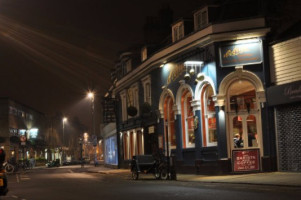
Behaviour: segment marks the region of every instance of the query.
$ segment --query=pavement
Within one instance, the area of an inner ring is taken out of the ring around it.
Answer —
[[[177,181],[195,182],[214,183],[220,183],[241,184],[264,185],[278,186],[295,187],[301,187],[301,172],[262,172],[258,173],[239,174],[217,175],[207,175],[185,174],[177,174]],[[96,166],[92,165],[85,165],[81,170],[89,172],[107,174],[130,174],[130,169],[114,169],[106,167],[103,165]]]

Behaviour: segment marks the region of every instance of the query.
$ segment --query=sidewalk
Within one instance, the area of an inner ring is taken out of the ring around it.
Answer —
[[[180,181],[212,183],[225,183],[240,184],[238,183],[244,184],[265,185],[282,186],[297,187],[301,187],[301,173],[295,172],[268,172],[266,173],[240,174],[239,175],[235,174],[231,175],[205,175],[183,174],[177,174],[177,180]],[[121,173],[126,174],[130,174],[130,169],[115,169],[107,168],[102,165],[96,167],[92,165],[85,165],[85,170],[91,172],[107,174],[116,174]]]

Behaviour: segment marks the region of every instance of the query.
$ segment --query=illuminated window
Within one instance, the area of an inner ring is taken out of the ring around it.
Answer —
[[[142,62],[146,60],[147,58],[147,47],[143,47],[141,51],[141,60]]]
[[[260,147],[261,140],[260,133],[261,133],[258,129],[259,109],[257,105],[256,96],[256,92],[255,88],[253,84],[247,80],[238,80],[231,84],[228,91],[228,106],[227,104],[229,110],[228,114],[230,117],[230,138],[232,142],[231,147],[234,148],[244,148],[242,149],[251,148],[256,148]]]
[[[129,151],[130,153],[129,146],[129,137],[127,133],[124,133],[123,136],[124,153],[124,160],[129,160],[130,156]]]
[[[203,145],[206,146],[216,146],[217,144],[217,138],[216,125],[215,104],[212,98],[213,94],[214,95],[212,87],[210,85],[206,85],[203,90],[202,95],[202,121],[203,127],[202,125],[203,131]]]
[[[143,132],[139,130],[138,132],[137,130],[137,154],[139,155],[143,155],[144,153],[144,141]]]
[[[184,148],[190,147],[194,147],[195,145],[194,125],[194,117],[193,110],[191,104],[192,98],[191,94],[187,89],[185,92],[184,90],[181,100],[182,118],[182,122],[183,140],[183,144]]]
[[[230,103],[230,110],[233,111],[237,112],[242,111],[247,111],[249,112],[256,109],[256,98],[255,87],[248,81],[242,80],[234,82],[229,89]]]
[[[175,121],[174,117],[173,104],[174,104],[172,98],[169,96],[165,99],[164,104],[164,113],[165,131],[165,138],[168,137],[168,140],[170,149],[175,149],[176,147],[176,142],[175,125]],[[165,142],[167,142],[166,140]]]

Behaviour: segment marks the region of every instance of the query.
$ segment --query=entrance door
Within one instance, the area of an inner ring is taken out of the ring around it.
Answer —
[[[256,114],[241,113],[239,114],[231,115],[229,116],[230,120],[229,119],[230,127],[230,132],[231,150],[236,149],[243,149],[258,148],[259,146],[258,134],[257,127],[257,118]]]
[[[261,128],[260,107],[257,100],[255,87],[252,83],[246,80],[239,80],[232,83],[228,90],[228,103],[227,107],[228,123],[228,136],[230,155],[232,155],[232,150],[247,149],[261,149]],[[262,150],[259,151],[262,153]]]

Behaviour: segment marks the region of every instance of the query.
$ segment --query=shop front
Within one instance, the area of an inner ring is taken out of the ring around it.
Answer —
[[[269,146],[271,145],[270,141],[263,141],[269,133],[264,130],[262,121],[267,119],[265,104],[266,104],[265,89],[260,77],[264,77],[263,65],[262,40],[249,40],[245,41],[238,41],[219,45],[219,51],[221,71],[225,71],[231,69],[230,73],[226,73],[221,80],[216,98],[216,102],[219,108],[218,118],[220,131],[219,135],[225,133],[226,137],[219,139],[219,144],[224,144],[224,148],[219,145],[220,159],[230,161],[232,172],[248,172],[261,171],[264,156],[269,156],[269,152],[265,150],[264,145]],[[262,68],[262,72],[257,70]],[[226,150],[227,153],[222,152]]]
[[[275,113],[276,125],[278,157],[278,171],[286,171],[301,172],[301,161],[300,159],[301,155],[300,151],[301,147],[301,131],[301,103],[301,81],[294,82],[268,88],[268,105],[274,109]]]

